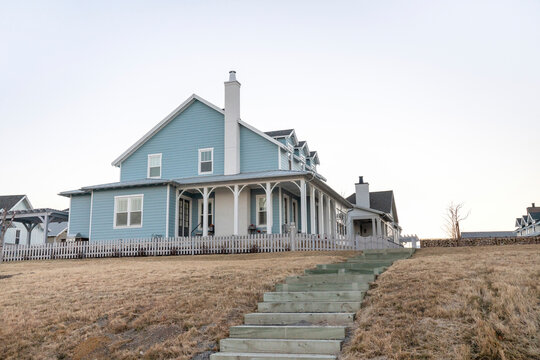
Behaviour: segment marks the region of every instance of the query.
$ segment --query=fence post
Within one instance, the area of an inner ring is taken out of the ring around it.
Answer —
[[[291,251],[296,251],[296,226],[294,225],[290,227],[289,231],[290,235]]]

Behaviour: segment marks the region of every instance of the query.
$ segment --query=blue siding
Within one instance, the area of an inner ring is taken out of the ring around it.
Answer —
[[[84,237],[88,237],[89,235],[90,212],[91,196],[90,194],[86,195],[79,195],[71,197],[70,207],[69,228],[69,235],[74,235],[80,233]]]
[[[296,159],[293,159],[293,170],[303,170],[302,165],[302,163]]]
[[[124,239],[132,238],[147,237],[155,235],[165,236],[166,226],[166,202],[167,186],[151,187],[102,191],[95,191],[93,201],[92,228],[91,241],[97,241],[125,238]],[[143,226],[138,228],[113,229],[114,208],[114,196],[135,195],[137,194],[143,194]]]
[[[196,101],[151,138],[121,164],[121,181],[125,181],[143,179],[147,177],[147,162],[148,154],[162,153],[162,178],[168,179],[198,176],[198,149],[205,148],[214,148],[214,164],[213,175],[222,175],[224,171],[224,115],[197,101]]]
[[[268,140],[243,126],[240,126],[240,152],[241,172],[250,172],[270,170],[279,170],[278,157],[278,145]]]
[[[284,170],[289,170],[288,163],[288,152],[281,149],[281,154],[280,159],[281,157],[281,169]]]

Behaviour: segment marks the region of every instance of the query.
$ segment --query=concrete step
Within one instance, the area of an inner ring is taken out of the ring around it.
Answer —
[[[338,326],[342,325],[347,326],[352,326],[355,316],[355,312],[350,313],[252,313],[244,315],[244,323],[247,325],[329,325]]]
[[[339,283],[368,282],[371,282],[375,280],[375,275],[371,274],[325,274],[321,275],[315,275],[293,276],[286,278],[286,284],[306,283],[315,284],[330,283],[334,284]]]
[[[234,353],[230,352],[226,353],[221,352],[219,353],[215,353],[210,355],[210,360],[336,360],[336,356],[331,355],[309,354],[288,354],[266,353]]]
[[[344,313],[355,312],[359,310],[361,305],[361,301],[351,302],[324,302],[318,301],[316,302],[263,302],[258,304],[258,311],[261,312],[271,313],[275,312],[280,313]]]
[[[332,264],[321,264],[316,266],[317,269],[370,269],[380,267],[389,267],[394,261],[385,261],[373,260],[375,261],[355,262],[347,262]]]
[[[305,283],[283,284],[276,284],[276,292],[291,292],[326,291],[367,291],[369,288],[369,282],[352,282],[350,283],[321,283],[315,284]]]
[[[360,301],[363,299],[364,291],[311,291],[309,292],[271,292],[265,293],[263,298],[265,302],[290,301]]]
[[[253,325],[242,325],[240,326],[235,326],[230,328],[230,337],[233,338],[280,339],[295,339],[324,340],[341,340],[345,338],[345,326],[275,326]]]
[[[365,274],[371,274],[378,275],[384,271],[387,267],[375,267],[377,268],[365,269],[308,269],[304,271],[305,275],[314,275],[335,274],[358,274],[356,275]]]
[[[296,339],[292,340],[276,339],[251,339],[229,338],[220,340],[220,351],[227,352],[273,353],[292,354],[315,354],[338,355],[341,349],[341,340],[306,340]]]

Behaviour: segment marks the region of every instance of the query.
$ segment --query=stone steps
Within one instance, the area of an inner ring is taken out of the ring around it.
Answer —
[[[263,298],[265,302],[295,301],[344,301],[360,301],[363,299],[364,291],[319,291],[297,292],[282,291],[284,292],[269,292],[264,294]]]
[[[342,340],[329,340],[281,339],[250,339],[228,338],[220,340],[220,350],[227,352],[265,353],[266,352],[288,354],[307,354],[336,355],[340,353]]]
[[[240,326],[235,326],[230,328],[230,338],[279,339],[297,339],[320,340],[341,340],[345,338],[345,326],[320,326],[315,325],[307,326],[299,326],[295,325],[283,326],[242,325]]]
[[[258,304],[258,312],[273,313],[277,312],[284,313],[338,313],[342,312],[346,313],[355,312],[360,309],[361,303],[360,301],[354,302],[340,302],[336,301],[326,302],[319,301],[315,302],[263,302]]]
[[[264,293],[263,302],[258,303],[258,312],[244,315],[244,325],[230,327],[230,338],[220,340],[220,352],[211,355],[210,360],[336,360],[345,337],[346,327],[353,325],[356,312],[360,309],[363,296],[377,275],[390,266],[394,261],[410,257],[413,252],[401,249],[365,251],[360,255],[340,264],[322,264],[313,269],[305,269],[305,275],[287,277],[284,284],[277,284],[274,292]]]
[[[244,315],[244,323],[247,325],[328,325],[332,326],[343,325],[348,326],[352,325],[355,317],[355,313],[252,313]]]

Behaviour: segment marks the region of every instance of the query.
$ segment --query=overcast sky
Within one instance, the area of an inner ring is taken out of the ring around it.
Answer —
[[[0,1],[0,97],[1,145],[4,154],[0,171],[0,194],[27,194],[35,207],[67,208],[68,200],[57,195],[61,191],[118,180],[120,171],[109,164],[192,93],[223,107],[223,85],[229,70],[235,70],[242,85],[242,119],[264,131],[294,127],[300,140],[307,140],[311,149],[320,151],[320,170],[334,189],[346,196],[353,192],[358,175],[363,175],[373,191],[394,189],[400,221],[405,233],[416,233],[422,237],[443,237],[443,215],[450,202],[464,202],[471,215],[462,225],[462,231],[513,230],[514,221],[533,200],[540,204],[540,1],[531,1],[225,1],[46,1]]]

